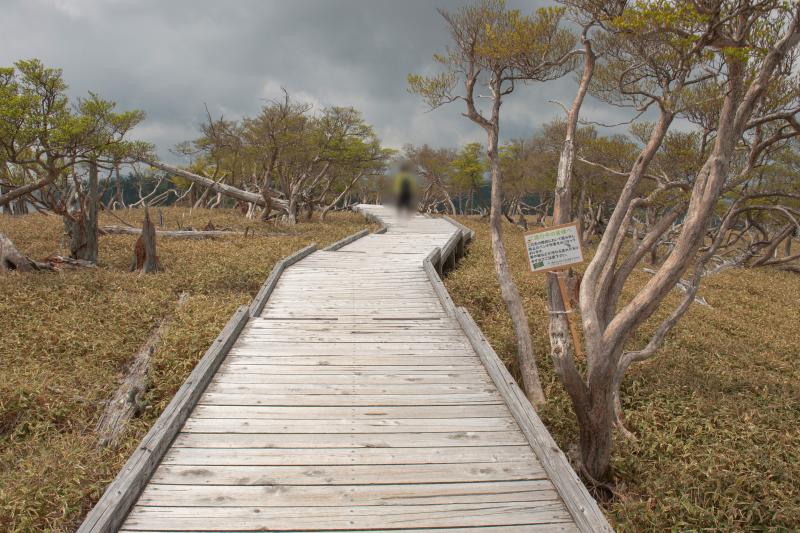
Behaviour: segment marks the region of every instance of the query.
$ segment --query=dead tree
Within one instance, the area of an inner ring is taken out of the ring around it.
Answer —
[[[156,230],[156,237],[162,237],[184,239],[210,239],[240,235],[240,232],[229,230]],[[103,234],[130,235],[142,235],[142,230],[138,228],[132,228],[120,226],[102,226],[99,231]]]
[[[140,271],[145,274],[158,272],[163,270],[158,256],[156,252],[156,232],[155,227],[152,223],[150,218],[148,209],[145,207],[143,226],[140,237],[136,241],[132,263],[130,271]]]
[[[230,185],[215,181],[209,178],[167,164],[159,161],[142,159],[142,162],[151,166],[169,173],[186,179],[198,185],[238,200],[254,204],[261,207],[267,207],[263,194],[249,192]],[[270,205],[284,210],[288,210],[288,202],[275,196],[270,195]]]

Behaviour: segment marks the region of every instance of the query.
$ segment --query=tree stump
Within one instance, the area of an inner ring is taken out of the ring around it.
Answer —
[[[140,271],[146,274],[161,271],[163,270],[156,252],[156,230],[150,218],[148,209],[145,206],[143,226],[140,237],[137,239],[134,250],[134,255],[131,267],[131,271]]]

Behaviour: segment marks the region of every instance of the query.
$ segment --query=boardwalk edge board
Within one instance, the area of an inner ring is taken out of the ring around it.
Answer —
[[[233,315],[144,438],[97,503],[88,514],[77,533],[103,533],[117,531],[122,524],[127,514],[146,485],[187,418],[247,322],[249,315],[247,306],[240,306]]]
[[[612,532],[613,530],[595,500],[590,494],[571,466],[563,451],[559,448],[527,398],[470,315],[465,308],[455,306],[439,275],[439,271],[433,267],[434,259],[441,255],[441,250],[437,248],[424,261],[425,270],[447,313],[456,318],[473,348],[478,355],[496,387],[510,409],[519,426],[558,492],[580,531],[587,533],[603,531]],[[464,231],[471,231],[447,217],[443,217]]]
[[[316,245],[312,244],[279,261],[273,268],[270,274],[249,306],[249,311],[250,317],[256,317],[260,315],[266,303],[274,289],[283,271],[289,266],[299,261],[307,256],[317,250]]]
[[[322,249],[329,252],[338,250],[343,247],[369,234],[369,229],[363,229],[363,230],[348,236]]]

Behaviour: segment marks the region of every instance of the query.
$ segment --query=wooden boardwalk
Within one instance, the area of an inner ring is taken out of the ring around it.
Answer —
[[[361,206],[364,211],[387,224],[386,234],[369,234],[336,251],[316,251],[283,271],[259,316],[250,318],[152,475],[122,525],[122,531],[471,531],[475,528],[498,532],[566,531],[607,529],[602,519],[596,527],[580,526],[585,516],[576,517],[568,490],[555,486],[516,417],[455,316],[453,304],[443,305],[442,291],[423,266],[423,260],[436,248],[452,248],[463,230],[444,219],[419,216],[403,219],[381,206]]]

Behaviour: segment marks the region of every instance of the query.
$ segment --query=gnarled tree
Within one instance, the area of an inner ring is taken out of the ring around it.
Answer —
[[[714,2],[674,4],[640,1],[606,22],[606,31],[592,40],[604,54],[595,71],[590,91],[617,106],[629,106],[637,112],[654,111],[657,120],[639,127],[641,144],[596,251],[585,272],[580,288],[580,309],[586,349],[586,372],[579,371],[568,335],[557,329],[553,357],[560,378],[569,394],[579,422],[583,473],[599,481],[609,476],[613,424],[620,421],[618,391],[629,365],[653,357],[666,335],[691,305],[706,265],[730,230],[738,206],[721,200],[741,176],[750,176],[752,156],[738,164],[737,149],[753,155],[755,129],[786,118],[769,103],[769,88],[779,80],[793,76],[792,50],[800,40],[800,5],[776,1]],[[702,132],[703,142],[698,165],[689,173],[659,164],[660,155],[671,149],[669,130],[676,118],[687,117],[706,102],[710,94],[715,95],[707,131]],[[670,229],[672,233],[669,252],[651,279],[626,302],[620,298],[629,277],[639,262]],[[657,310],[666,295],[690,269],[690,286],[680,303],[659,323],[645,345],[636,349],[629,344],[634,331]],[[628,239],[639,212],[653,205],[667,206],[633,242]],[[710,243],[706,231],[721,211],[721,221]],[[557,305],[560,297],[551,293],[551,305]],[[590,4],[583,6],[592,15]]]

